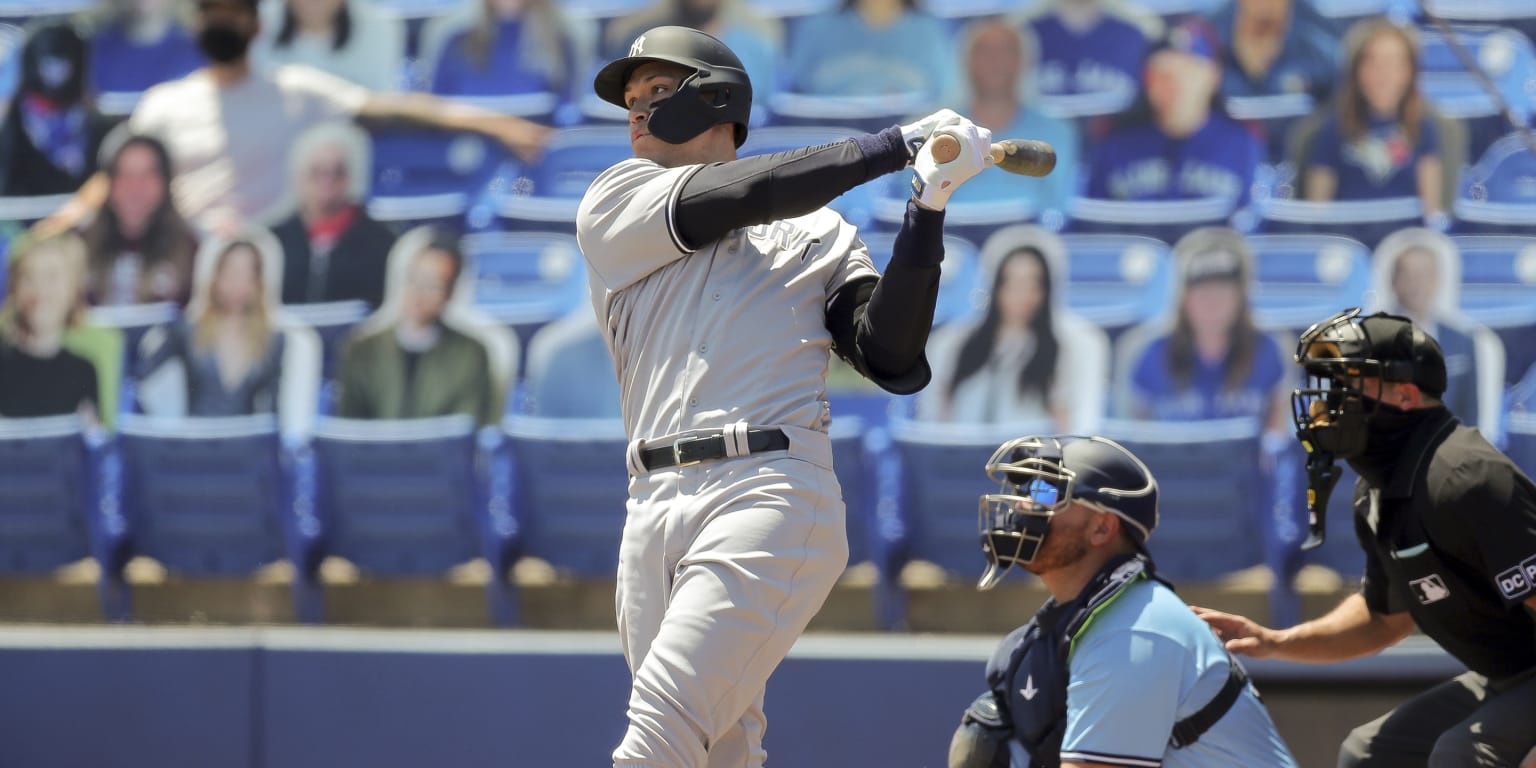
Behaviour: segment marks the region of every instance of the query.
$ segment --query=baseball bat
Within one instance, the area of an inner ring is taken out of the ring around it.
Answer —
[[[1054,149],[1046,142],[1036,140],[1009,139],[992,143],[990,151],[996,167],[1007,172],[1040,178],[1047,175],[1055,168],[1056,156]],[[932,155],[940,164],[950,162],[958,156],[960,149],[959,140],[949,134],[941,134],[932,140]]]

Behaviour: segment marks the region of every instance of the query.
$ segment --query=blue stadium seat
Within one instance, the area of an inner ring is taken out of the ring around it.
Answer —
[[[1500,139],[1485,151],[1475,165],[1464,172],[1462,189],[1453,207],[1458,232],[1536,235],[1536,159],[1522,134],[1514,133]]]
[[[283,305],[282,313],[291,320],[314,330],[322,345],[322,364],[321,375],[324,382],[334,378],[336,365],[341,348],[347,336],[355,326],[368,317],[371,311],[367,302],[360,300]]]
[[[935,324],[943,324],[967,315],[984,305],[985,297],[980,294],[983,279],[977,247],[969,240],[946,233],[943,240],[945,255],[941,272],[939,291],[934,320]],[[896,234],[887,232],[863,233],[863,238],[875,267],[883,273],[891,258]]]
[[[1226,225],[1234,213],[1235,201],[1217,198],[1170,201],[1125,201],[1078,197],[1071,202],[1066,232],[1092,234],[1131,234],[1151,237],[1170,243],[1175,242],[1186,233],[1202,226]]]
[[[1138,0],[1135,5],[1139,10],[1157,15],[1167,21],[1174,21],[1187,16],[1195,15],[1208,17],[1216,12],[1223,4],[1222,0]]]
[[[1507,446],[1504,451],[1528,476],[1536,478],[1536,413],[1522,411],[1510,413],[1507,418],[1505,433],[1507,438]]]
[[[583,305],[588,298],[585,267],[574,235],[558,232],[484,232],[464,236],[462,244],[474,282],[474,304],[496,320],[508,325],[542,325],[560,317]]]
[[[519,523],[519,554],[544,559],[559,570],[579,577],[612,579],[617,569],[619,543],[625,522],[628,479],[625,461],[626,439],[622,423],[616,419],[573,419],[543,418],[513,415],[502,423],[511,462],[512,508]]]
[[[741,157],[769,154],[836,142],[859,133],[858,129],[845,126],[771,126],[753,129],[737,154]],[[870,181],[844,193],[828,205],[856,227],[865,229],[877,214],[879,202],[876,198],[887,179],[893,176]],[[952,232],[953,214],[946,218],[946,227]],[[899,227],[900,214],[895,221]]]
[[[1289,199],[1271,198],[1259,204],[1260,222],[1259,231],[1270,234],[1335,234],[1350,237],[1373,248],[1389,234],[1404,227],[1422,225],[1423,209],[1418,197],[1394,197],[1369,200],[1308,201]]]
[[[1256,321],[1260,328],[1271,331],[1298,332],[1344,307],[1364,305],[1371,282],[1370,252],[1361,242],[1335,235],[1276,234],[1248,236],[1255,255],[1254,276],[1251,299]]]
[[[493,177],[509,159],[500,145],[482,136],[429,130],[405,129],[376,129],[371,132],[373,147],[373,180],[368,208],[370,215],[381,221],[405,228],[419,224],[457,224],[481,195]]]
[[[59,209],[71,198],[69,194],[61,195],[15,196],[0,197],[0,223],[13,222],[23,225],[30,225],[52,214]]]
[[[755,12],[767,17],[787,20],[835,10],[839,4],[838,0],[751,0],[750,4]]]
[[[101,569],[99,590],[104,618],[125,621],[128,617],[128,594],[122,580],[121,568],[126,560],[126,526],[119,509],[100,482],[109,456],[97,441],[88,440],[76,415],[29,419],[0,419],[0,574],[42,574],[85,557],[95,557]]]
[[[1364,19],[1387,14],[1400,22],[1410,19],[1417,10],[1414,0],[1311,0],[1313,7],[1323,18],[1328,19],[1339,32],[1345,32],[1353,23]]]
[[[1068,306],[1084,318],[1107,331],[1121,330],[1153,318],[1166,311],[1174,289],[1174,271],[1169,245],[1156,239],[1134,235],[1065,234],[1061,237],[1068,256],[1067,295]]]
[[[593,312],[585,305],[535,331],[527,347],[523,395],[514,412],[549,418],[578,419],[617,419],[621,417],[620,395],[612,358]]]
[[[1266,156],[1270,162],[1278,162],[1285,157],[1287,138],[1293,125],[1299,120],[1313,113],[1316,108],[1312,95],[1304,93],[1284,93],[1280,94],[1258,96],[1228,97],[1224,100],[1226,110],[1231,117],[1260,129],[1265,148]]]
[[[1536,7],[1525,0],[1424,0],[1425,8],[1439,18],[1457,24],[1487,25],[1494,24],[1521,32],[1527,37],[1536,40]],[[1405,4],[1417,12],[1415,0],[1399,0],[1399,4]]]
[[[627,129],[622,127],[606,126],[565,129],[555,134],[546,147],[541,161],[525,169],[527,176],[519,180],[514,189],[498,191],[496,212],[505,227],[514,230],[556,230],[574,234],[576,210],[581,196],[600,172],[622,160],[633,156]]]
[[[874,133],[919,115],[931,111],[928,97],[918,93],[888,94],[861,96],[826,95],[781,91],[770,97],[771,110],[777,124],[789,126],[850,126],[867,133]]]
[[[903,626],[905,610],[899,574],[909,561],[921,560],[933,563],[955,577],[967,580],[980,576],[985,560],[980,550],[977,511],[979,497],[996,486],[985,475],[985,462],[1003,441],[1024,435],[1055,432],[1048,424],[999,425],[921,422],[894,417],[889,424],[892,449],[878,460],[879,499],[874,499],[871,548],[872,557],[881,574],[877,597],[877,611],[880,623],[888,628]]]
[[[95,3],[91,0],[0,0],[0,22],[7,22],[15,24],[24,24],[30,20],[40,17],[58,17],[67,16],[91,8]]]
[[[134,553],[150,556],[174,573],[196,576],[225,576],[245,574],[286,557],[295,564],[295,606],[300,617],[310,616],[310,587],[305,566],[311,537],[306,534],[289,466],[285,463],[277,421],[271,415],[219,418],[159,419],[124,413],[119,428],[122,509],[129,522]]]
[[[89,308],[88,323],[94,326],[116,329],[122,333],[123,347],[129,363],[136,354],[142,339],[151,329],[172,323],[180,316],[180,309],[175,303],[162,302],[147,304],[102,306]]]
[[[871,559],[870,541],[872,534],[871,525],[874,515],[871,507],[875,498],[874,462],[866,455],[867,433],[864,423],[856,417],[847,417],[834,420],[829,430],[832,445],[834,470],[839,482],[846,511],[846,525],[849,548],[849,566]],[[876,441],[884,440],[888,442],[888,438],[881,436]]]
[[[1262,518],[1262,482],[1259,474],[1260,426],[1254,419],[1235,419],[1203,422],[1133,421],[1106,421],[1101,433],[1121,442],[1145,462],[1159,483],[1160,522],[1148,545],[1160,572],[1174,580],[1207,581],[1261,562],[1260,538],[1253,533]]]
[[[20,52],[26,35],[20,27],[13,24],[0,23],[0,102],[7,102],[19,86],[20,72]]]
[[[1469,72],[1451,44],[1437,28],[1427,27],[1419,30],[1421,46],[1420,90],[1440,113],[1467,122],[1472,154],[1478,155],[1509,127],[1498,104],[1473,73]],[[1454,30],[1457,38],[1491,81],[1521,124],[1528,124],[1532,114],[1531,83],[1536,82],[1536,46],[1520,31],[1492,25],[1458,25]],[[1475,6],[1475,2],[1461,2],[1459,6]]]
[[[427,419],[395,421],[321,419],[314,431],[311,481],[304,481],[323,529],[321,554],[346,558],[367,574],[386,577],[436,575],[481,556],[488,562],[494,575],[488,588],[489,614],[500,625],[510,625],[516,621],[516,606],[508,580],[515,527],[509,510],[490,504],[486,478],[478,471],[479,448],[474,421],[465,415]]]
[[[1517,378],[1536,360],[1536,237],[1461,235],[1453,238],[1462,256],[1462,270],[1460,292],[1460,309],[1467,318],[1495,331],[1503,343],[1508,361],[1505,370],[1506,377]]]

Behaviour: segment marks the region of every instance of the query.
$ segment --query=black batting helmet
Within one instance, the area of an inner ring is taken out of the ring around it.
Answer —
[[[735,124],[735,144],[739,148],[746,139],[752,99],[752,86],[740,59],[721,41],[699,30],[678,26],[662,26],[645,31],[635,39],[627,55],[608,64],[599,71],[594,80],[594,91],[605,101],[625,108],[624,88],[634,68],[648,62],[667,62],[688,68],[693,72],[684,79],[673,96],[657,104],[648,120],[651,133],[667,143],[682,144],[717,124],[730,123]]]
[[[996,585],[1013,565],[1033,563],[1045,541],[1053,516],[1074,502],[1083,502],[1120,517],[1132,541],[1142,549],[1158,523],[1158,486],[1148,467],[1125,447],[1104,437],[1032,436],[1011,440],[1001,445],[985,465],[988,476],[1001,484],[1000,493],[982,495],[979,506],[979,530],[988,565],[977,586],[984,591]]]

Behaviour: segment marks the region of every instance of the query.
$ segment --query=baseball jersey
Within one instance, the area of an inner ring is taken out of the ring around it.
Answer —
[[[1100,611],[1080,633],[1071,653],[1066,728],[1061,751],[1062,760],[1153,768],[1224,768],[1240,765],[1250,768],[1291,768],[1296,764],[1268,713],[1250,687],[1238,697],[1229,710],[1193,744],[1174,750],[1168,744],[1174,723],[1194,714],[1215,698],[1229,677],[1229,656],[1210,628],[1169,588],[1149,579],[1129,585],[1124,593]]]
[[[1167,136],[1151,123],[1116,130],[1098,145],[1088,185],[1088,196],[1092,198],[1137,201],[1219,198],[1236,200],[1240,206],[1248,202],[1256,169],[1262,161],[1262,148],[1253,135],[1240,124],[1223,114],[1213,113],[1203,126],[1187,138],[1179,139]]]
[[[1438,134],[1433,120],[1427,117],[1420,119],[1418,143],[1411,143],[1400,122],[1392,120],[1372,120],[1363,136],[1355,141],[1344,141],[1339,119],[1333,115],[1321,125],[1313,142],[1310,165],[1325,167],[1334,171],[1337,181],[1335,197],[1340,200],[1354,200],[1418,195],[1416,167],[1419,159],[1438,154]]]
[[[1146,347],[1134,365],[1132,376],[1132,390],[1137,407],[1147,418],[1175,421],[1245,417],[1265,418],[1278,388],[1286,375],[1279,346],[1269,335],[1260,334],[1255,338],[1252,362],[1247,375],[1237,387],[1227,387],[1225,360],[1213,363],[1197,358],[1189,382],[1182,386],[1174,380],[1168,366],[1168,335],[1158,338]]]
[[[672,217],[682,186],[702,165],[669,168],[638,158],[624,160],[598,175],[577,208],[578,241],[586,259],[591,302],[613,357],[621,394],[621,413],[630,439],[655,439],[694,429],[721,428],[744,419],[754,425],[794,426],[825,432],[829,419],[824,385],[833,340],[825,324],[827,302],[840,286],[852,280],[879,277],[853,226],[829,209],[736,231],[692,251],[678,238]]]
[[[1140,27],[1106,12],[1093,27],[1081,33],[1066,25],[1054,14],[1041,16],[1028,22],[1038,46],[1038,65],[1035,76],[1039,92],[1048,95],[1072,95],[1113,91],[1134,94],[1138,87],[1148,42]]]

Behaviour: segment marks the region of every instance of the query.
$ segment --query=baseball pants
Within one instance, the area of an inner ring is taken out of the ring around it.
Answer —
[[[616,597],[617,618],[625,656],[633,675],[626,734],[612,756],[616,768],[757,768],[765,762],[763,700],[767,680],[821,606],[845,568],[848,555],[841,489],[831,468],[829,442],[824,451],[792,440],[791,455],[747,456],[634,476],[620,550]]]
[[[1352,731],[1341,747],[1338,768],[1411,768],[1424,765],[1433,768],[1515,768],[1536,742],[1536,669],[1507,680],[1492,682],[1477,673],[1467,672],[1415,697],[1385,715]]]

